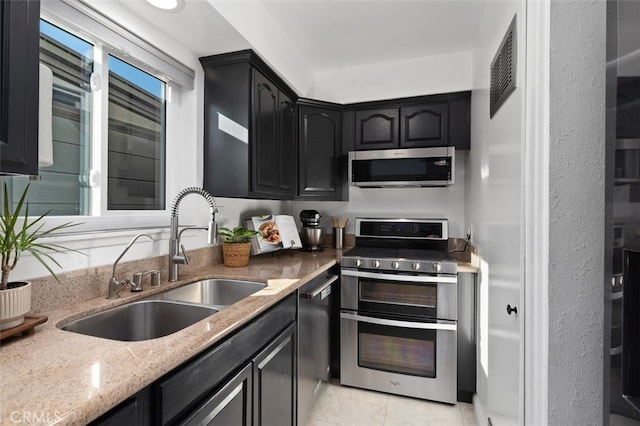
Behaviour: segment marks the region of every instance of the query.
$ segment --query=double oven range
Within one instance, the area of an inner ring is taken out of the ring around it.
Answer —
[[[448,220],[416,219],[378,219],[356,218],[356,246],[343,255],[341,262],[340,356],[341,384],[396,394],[450,403],[456,403],[457,366],[457,263],[447,255]]]

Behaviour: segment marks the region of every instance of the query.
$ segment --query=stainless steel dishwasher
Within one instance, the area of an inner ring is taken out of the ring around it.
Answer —
[[[299,289],[298,336],[298,425],[303,426],[307,423],[308,417],[325,383],[330,379],[330,305],[332,285],[338,280],[338,276],[326,271]]]

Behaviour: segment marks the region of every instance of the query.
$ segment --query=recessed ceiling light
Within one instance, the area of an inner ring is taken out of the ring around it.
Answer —
[[[185,3],[181,0],[145,0],[150,4],[157,8],[169,11],[174,11],[182,7]]]

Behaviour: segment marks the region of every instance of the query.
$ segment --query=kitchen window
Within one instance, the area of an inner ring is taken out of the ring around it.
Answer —
[[[195,72],[191,69],[84,2],[72,0],[49,0],[41,4],[40,62],[53,71],[53,165],[41,166],[37,177],[4,177],[15,203],[26,185],[30,183],[29,196],[29,214],[37,215],[50,211],[47,224],[70,221],[83,224],[72,229],[76,232],[166,226],[168,210],[167,197],[176,192],[177,147],[172,146],[167,156],[167,133],[177,138],[180,120],[180,102],[183,91],[193,89]]]
[[[8,184],[14,203],[18,200],[26,185],[30,183],[29,198],[31,215],[40,215],[50,210],[52,216],[100,215],[114,211],[165,210],[165,82],[111,54],[104,57],[101,47],[74,35],[46,21],[41,19],[40,61],[53,71],[53,106],[52,110],[53,164],[41,167],[37,179],[25,177],[10,178]],[[105,121],[99,112],[104,96],[108,96],[106,141],[102,136]],[[103,198],[101,188],[106,188],[106,207],[98,205]],[[106,151],[106,173],[101,173],[102,157]]]

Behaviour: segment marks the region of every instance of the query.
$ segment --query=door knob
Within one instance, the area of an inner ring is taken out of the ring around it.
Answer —
[[[509,303],[506,308],[508,315],[510,315],[513,313],[517,315],[518,311],[518,309],[517,305],[515,305],[512,307]]]

